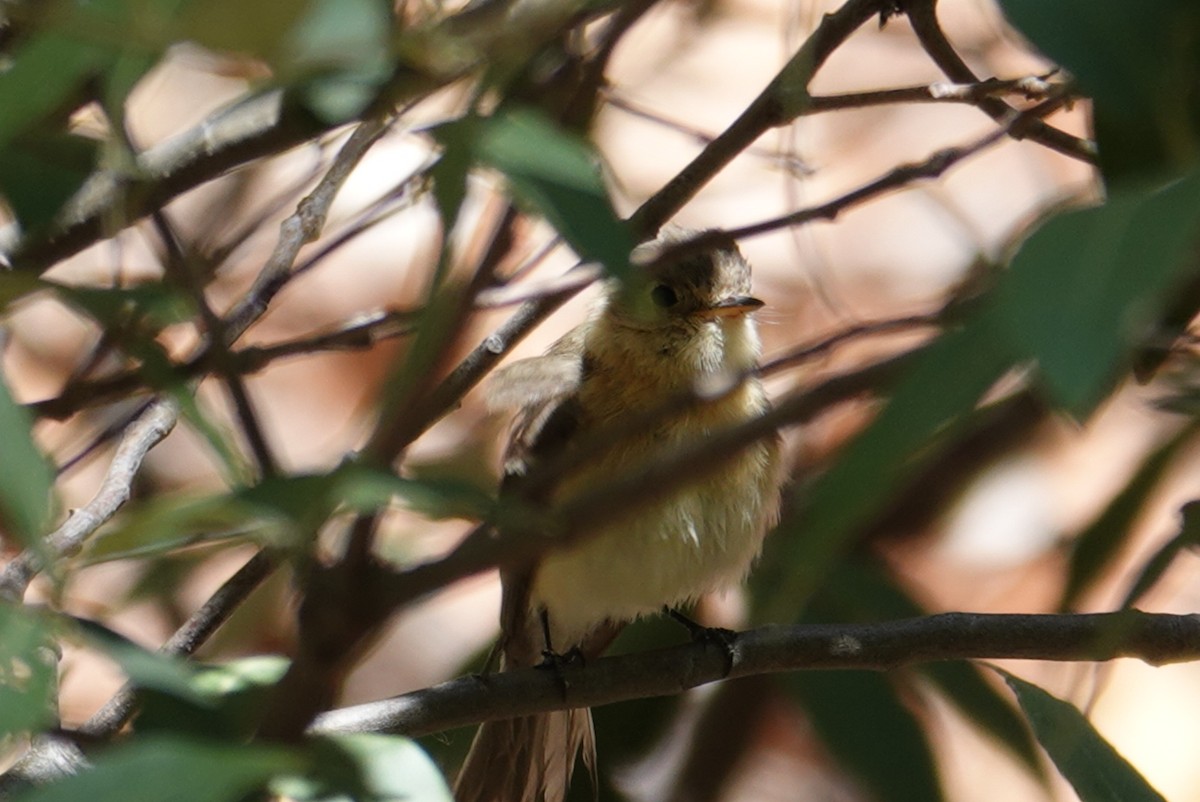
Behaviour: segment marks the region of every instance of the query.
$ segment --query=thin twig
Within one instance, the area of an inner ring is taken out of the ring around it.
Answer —
[[[314,732],[387,732],[418,736],[489,720],[670,695],[715,681],[788,671],[830,669],[886,670],[936,661],[1018,659],[1064,661],[1105,661],[1128,656],[1156,665],[1200,660],[1200,616],[1126,612],[1082,615],[947,613],[881,623],[768,626],[733,635],[728,651],[703,641],[639,653],[601,658],[565,668],[563,676],[535,668],[461,678],[391,699],[331,711],[317,718]]]
[[[906,5],[905,13],[923,49],[950,80],[962,84],[978,83],[979,79],[957,53],[941,28],[936,13],[936,0],[910,0]],[[1094,142],[1073,136],[1037,119],[1021,129],[1011,132],[1015,138],[1026,137],[1062,154],[1093,164],[1097,162],[1098,152]],[[998,122],[1009,118],[1016,110],[1002,99],[994,96],[986,96],[978,99],[975,105]]]
[[[171,431],[178,417],[178,408],[172,400],[163,399],[149,406],[126,430],[97,492],[87,504],[71,513],[67,520],[46,538],[46,547],[50,556],[57,558],[68,557],[78,553],[84,543],[100,526],[111,518],[130,497],[133,481],[147,453]],[[32,578],[45,567],[36,551],[27,550],[8,563],[0,577],[0,598],[19,602]]]
[[[994,146],[1039,118],[1054,111],[1067,101],[1063,96],[1048,99],[1024,111],[1012,111],[999,127],[962,146],[941,149],[922,161],[899,165],[870,181],[825,203],[795,211],[778,217],[735,228],[707,231],[664,248],[655,256],[654,263],[669,263],[690,255],[726,245],[730,242],[818,220],[832,221],[848,209],[879,196],[905,188],[918,181],[938,178],[966,159]]]
[[[252,557],[197,609],[160,649],[162,653],[180,656],[192,655],[274,571],[278,563],[277,559],[268,551],[260,551]],[[132,688],[126,686],[80,727],[82,733],[95,738],[101,738],[113,734],[127,723],[135,709]]]

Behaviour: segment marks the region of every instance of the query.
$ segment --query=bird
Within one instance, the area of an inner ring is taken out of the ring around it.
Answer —
[[[633,250],[629,275],[609,280],[583,323],[561,338],[542,356],[520,360],[496,372],[487,389],[491,408],[517,410],[505,455],[500,495],[520,495],[532,471],[582,441],[716,382],[738,382],[712,403],[694,405],[618,442],[570,476],[541,489],[535,502],[552,505],[729,426],[763,414],[770,404],[753,370],[762,351],[753,313],[764,304],[752,296],[750,265],[733,243],[663,262],[668,248],[701,233],[673,225]],[[703,479],[636,508],[628,517],[540,557],[534,564],[502,569],[501,637],[498,646],[502,670],[538,665],[546,655],[569,649],[587,658],[600,654],[627,622],[651,613],[688,604],[704,594],[741,583],[759,553],[766,533],[776,520],[779,503],[780,443],[777,435],[753,443]],[[579,754],[595,783],[595,741],[590,712],[586,707],[483,723],[477,732],[454,786],[457,802],[562,802]]]

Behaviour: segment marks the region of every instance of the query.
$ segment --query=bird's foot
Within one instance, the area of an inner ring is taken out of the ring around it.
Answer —
[[[565,700],[569,686],[566,671],[569,667],[583,667],[587,661],[580,647],[576,646],[564,653],[559,653],[547,648],[542,651],[543,660],[534,667],[553,672],[559,684],[561,692]]]
[[[735,648],[738,633],[730,629],[705,626],[695,621],[675,608],[665,607],[666,614],[687,629],[693,641],[708,645],[714,645],[723,652],[725,659],[725,666],[724,675],[727,676],[731,673],[736,655]]]

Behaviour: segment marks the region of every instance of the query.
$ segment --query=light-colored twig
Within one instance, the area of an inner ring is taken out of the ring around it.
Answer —
[[[51,556],[57,558],[72,556],[78,552],[86,541],[129,500],[134,479],[147,453],[171,431],[178,419],[178,408],[173,400],[163,399],[150,405],[126,430],[97,492],[87,504],[71,513],[67,520],[46,538],[46,547]],[[32,578],[45,567],[36,551],[27,550],[8,563],[0,577],[0,598],[19,602]]]

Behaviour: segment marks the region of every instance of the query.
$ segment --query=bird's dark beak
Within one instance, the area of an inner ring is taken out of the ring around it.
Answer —
[[[740,316],[756,310],[764,306],[764,302],[751,296],[734,296],[723,299],[713,306],[700,310],[699,315],[708,318]]]

